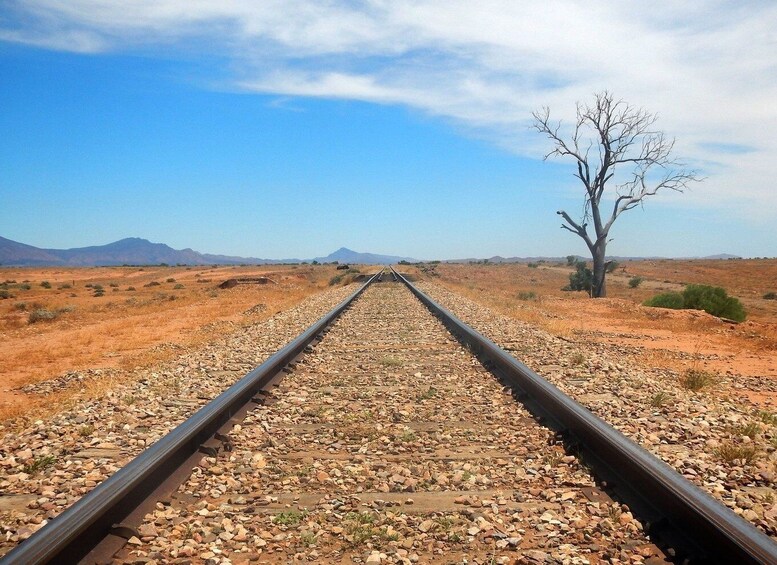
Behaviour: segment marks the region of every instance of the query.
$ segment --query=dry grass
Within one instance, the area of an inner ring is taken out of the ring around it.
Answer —
[[[0,300],[0,383],[0,421],[49,405],[67,405],[69,394],[41,399],[12,392],[20,386],[53,378],[68,371],[92,368],[115,368],[126,369],[158,363],[179,354],[183,348],[200,345],[214,339],[219,333],[265,319],[300,302],[305,298],[328,287],[328,281],[336,272],[334,266],[254,266],[250,267],[179,267],[55,268],[1,268],[0,277],[13,297]],[[223,291],[217,285],[231,277],[266,276],[278,284],[242,285]],[[78,394],[100,394],[111,386],[110,378],[92,380]],[[30,315],[40,310],[57,313],[52,318],[35,316],[33,324]]]

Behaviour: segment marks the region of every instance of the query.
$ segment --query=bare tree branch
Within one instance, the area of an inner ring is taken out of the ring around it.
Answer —
[[[574,159],[576,171],[572,174],[581,181],[585,190],[583,213],[580,221],[574,221],[565,211],[558,211],[566,223],[561,227],[581,237],[591,251],[594,264],[594,296],[605,296],[604,276],[605,250],[610,229],[617,218],[623,213],[643,204],[643,200],[665,190],[682,192],[693,182],[702,180],[694,170],[690,170],[672,156],[675,140],[666,137],[663,131],[654,129],[658,116],[615,99],[611,92],[603,91],[595,95],[593,104],[577,102],[577,116],[574,127],[568,135],[564,136],[561,122],[551,122],[549,107],[545,107],[533,113],[533,128],[550,139],[553,147],[543,158],[557,157]],[[592,220],[596,238],[589,237],[586,220]],[[602,208],[605,204],[610,211],[605,220],[602,216]]]

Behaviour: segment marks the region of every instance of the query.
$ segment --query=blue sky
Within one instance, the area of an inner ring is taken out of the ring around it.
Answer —
[[[676,153],[708,178],[685,194],[661,194],[620,218],[611,232],[610,254],[688,256],[726,252],[749,256],[777,256],[777,232],[773,219],[777,198],[771,179],[777,155],[777,10],[767,3],[706,5],[680,4],[660,15],[601,1],[582,15],[577,3],[559,2],[514,13],[511,3],[406,2],[324,3],[180,2],[173,0],[127,5],[105,0],[0,2],[0,236],[42,247],[64,248],[107,243],[130,235],[205,252],[272,258],[310,258],[344,246],[361,251],[433,258],[586,254],[582,240],[559,228],[558,208],[579,216],[583,199],[567,161],[541,159],[549,144],[529,128],[531,111],[545,105],[565,124],[574,114],[575,102],[605,88],[660,115],[659,125],[677,139]],[[603,60],[611,61],[605,70],[592,71]]]

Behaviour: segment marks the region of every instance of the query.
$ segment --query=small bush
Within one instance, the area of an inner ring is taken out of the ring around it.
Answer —
[[[127,287],[126,291],[134,291],[137,289],[133,286],[128,286],[130,287]]]
[[[175,282],[175,278],[174,278],[170,277],[172,278],[167,278],[166,281],[168,283],[173,283]]]
[[[592,284],[593,275],[591,269],[588,268],[584,262],[577,262],[575,272],[571,273],[569,277],[569,285],[566,289],[573,291],[584,291],[591,292]]]
[[[642,283],[644,279],[642,277],[638,276],[634,276],[629,280],[628,284],[630,288],[637,288]]]
[[[763,299],[770,300],[777,300],[777,292],[768,292],[763,295]]]
[[[144,287],[148,287],[159,286],[162,284],[157,281],[152,281],[144,285]]]
[[[119,284],[114,282],[109,283],[109,285],[110,287],[115,288],[119,287]]]
[[[178,283],[172,288],[176,290],[184,289],[186,287],[182,284]]]
[[[612,273],[616,270],[619,265],[619,263],[618,262],[613,260],[606,263],[605,270],[606,273]]]
[[[64,283],[57,288],[60,290],[71,289],[72,287],[72,285],[68,283]]]
[[[682,309],[684,305],[683,297],[680,293],[674,292],[669,292],[657,295],[645,301],[643,305],[650,307],[655,307],[677,309]]]
[[[532,268],[535,269],[539,267],[538,263],[531,262],[527,264],[528,268]]]
[[[12,306],[17,310],[22,311],[26,311],[27,309],[27,303],[25,302],[17,302]]]
[[[38,322],[53,321],[59,316],[59,312],[44,309],[40,308],[42,309],[37,309],[29,313],[28,318],[28,323],[33,324]]]
[[[731,463],[738,460],[742,461],[746,464],[752,463],[756,458],[757,452],[757,448],[751,444],[743,444],[728,442],[722,444],[714,450],[714,454],[720,459],[725,462]]]
[[[103,291],[104,289],[104,287],[103,286],[99,284],[96,284],[92,286],[93,290],[98,291]]]
[[[344,276],[340,275],[334,275],[329,281],[329,285],[332,286],[336,285],[342,282]]]
[[[536,299],[536,293],[532,291],[521,291],[523,292],[519,292],[517,296],[519,300],[527,301]]]
[[[17,288],[20,290],[30,290],[32,285],[24,283],[23,284],[19,284]]]
[[[660,391],[653,395],[650,400],[650,405],[657,408],[663,406],[671,397],[669,394],[663,391]]]
[[[696,392],[713,385],[717,382],[717,378],[715,374],[707,371],[695,369],[687,369],[680,379],[680,384],[687,389]]]
[[[740,322],[746,320],[746,313],[742,304],[737,298],[728,296],[726,290],[720,287],[715,287],[707,285],[700,285],[692,284],[687,286],[683,292],[684,308],[703,310],[715,316],[726,318]]]
[[[48,289],[52,288],[52,286],[50,282],[48,281],[42,281],[40,284],[41,287]]]
[[[23,467],[23,471],[28,474],[33,475],[37,474],[40,471],[52,465],[56,462],[56,457],[53,455],[46,455],[37,458],[32,462],[28,464]]]
[[[4,290],[0,290],[0,299],[9,299],[14,297],[15,296],[8,291],[3,289]]]

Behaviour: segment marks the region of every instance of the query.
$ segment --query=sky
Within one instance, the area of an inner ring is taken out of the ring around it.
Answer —
[[[40,247],[65,248],[104,244],[130,236],[204,252],[278,259],[319,257],[343,246],[359,251],[432,259],[587,254],[583,240],[560,228],[559,209],[578,219],[583,211],[583,191],[570,160],[544,157],[553,146],[532,128],[532,113],[546,106],[566,135],[574,123],[577,102],[590,103],[601,90],[658,116],[656,127],[675,140],[674,155],[704,178],[683,193],[661,192],[619,218],[610,233],[608,255],[685,257],[727,253],[748,257],[777,256],[775,167],[777,163],[777,3],[770,1],[705,2],[551,1],[542,2],[430,0],[264,0],[0,0],[0,236]]]

